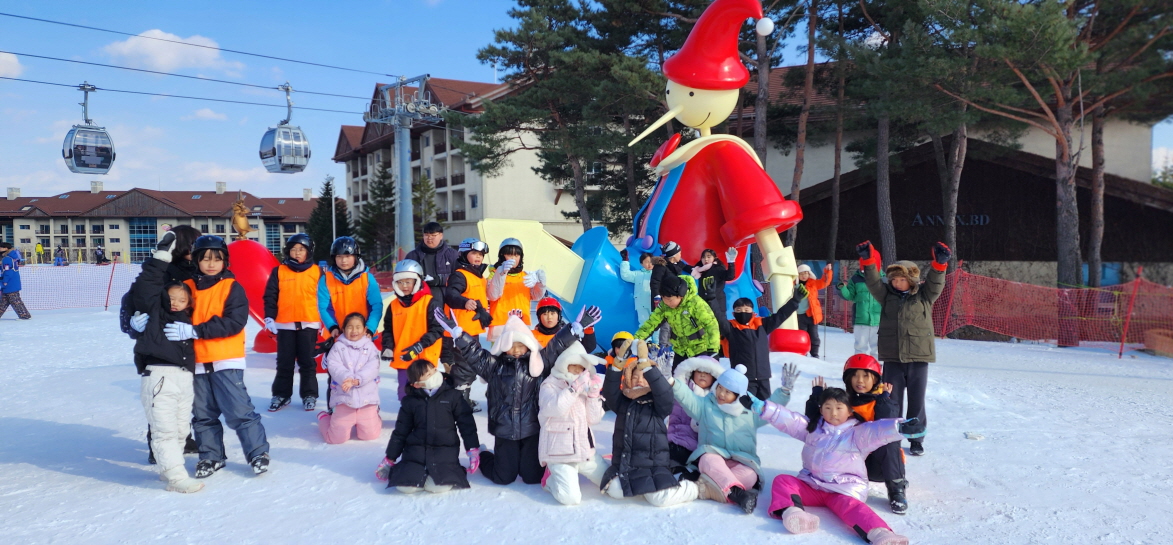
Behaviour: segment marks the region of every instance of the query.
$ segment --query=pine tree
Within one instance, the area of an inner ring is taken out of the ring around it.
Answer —
[[[316,206],[312,212],[307,225],[307,232],[315,244],[314,261],[326,261],[329,257],[334,234],[339,237],[352,235],[347,205],[345,199],[335,199],[333,177],[327,176],[320,191]],[[330,202],[335,201],[335,218],[336,222],[332,230]]]
[[[356,224],[356,236],[366,260],[370,266],[382,270],[386,270],[393,265],[393,260],[385,258],[394,251],[396,225],[394,196],[395,196],[395,179],[384,164],[377,164],[372,178],[369,183],[369,199],[363,206]]]

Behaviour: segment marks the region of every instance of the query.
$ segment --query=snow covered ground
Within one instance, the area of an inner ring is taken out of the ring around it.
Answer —
[[[0,418],[0,541],[7,543],[138,543],[142,542],[259,543],[402,542],[411,543],[550,542],[579,543],[862,543],[825,509],[811,509],[824,520],[818,533],[794,537],[766,515],[767,492],[752,517],[710,501],[657,510],[641,500],[617,501],[589,492],[578,507],[562,507],[536,485],[495,486],[476,474],[468,491],[409,497],[386,490],[372,477],[396,416],[395,381],[390,377],[382,383],[384,431],[379,441],[327,446],[320,437],[314,415],[292,407],[275,414],[266,413],[275,359],[270,355],[250,355],[246,380],[267,429],[273,460],[269,474],[255,478],[244,463],[235,436],[227,433],[229,465],[194,496],[166,492],[146,460],[145,427],[129,340],[117,331],[117,311],[90,310],[38,311],[32,321],[0,320],[0,380],[6,394]],[[889,514],[882,485],[873,485],[871,506],[914,543],[1100,543],[1173,544],[1173,454],[1172,361],[1132,352],[1119,361],[1112,350],[938,340],[939,363],[932,365],[928,402],[929,428],[925,457],[908,459],[910,510],[906,517]],[[791,408],[800,408],[816,374],[837,379],[851,348],[851,336],[834,330],[823,343],[830,355],[827,362],[777,353],[774,365],[796,360],[803,372]],[[768,427],[759,434],[759,451],[768,478],[800,470],[800,443]],[[609,453],[612,415],[596,428],[602,452]],[[483,413],[477,413],[482,442],[492,445]],[[473,397],[483,400],[484,388],[479,383]],[[984,440],[966,439],[965,432],[982,435]]]

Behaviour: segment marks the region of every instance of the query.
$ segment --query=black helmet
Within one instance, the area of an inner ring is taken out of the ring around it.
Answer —
[[[193,260],[197,262],[202,258],[202,254],[209,250],[218,250],[223,252],[224,260],[227,261],[229,255],[228,246],[222,237],[212,235],[202,235],[196,239],[192,246],[191,255]]]
[[[330,253],[331,257],[339,255],[359,255],[358,245],[354,238],[347,236],[343,236],[335,239],[331,246]]]
[[[312,260],[314,251],[314,243],[307,233],[297,233],[287,238],[284,247],[284,252],[287,257],[294,244],[299,244],[306,248],[309,254],[309,259]]]

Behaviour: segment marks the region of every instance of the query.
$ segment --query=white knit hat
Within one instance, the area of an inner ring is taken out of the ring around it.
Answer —
[[[797,266],[797,272],[800,273],[805,272],[810,273],[813,277],[813,272],[810,266],[805,264],[804,264]]]

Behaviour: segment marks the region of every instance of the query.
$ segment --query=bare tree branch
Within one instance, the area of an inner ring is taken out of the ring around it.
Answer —
[[[1060,135],[1055,131],[1053,127],[1048,127],[1035,121],[983,106],[973,101],[951,92],[945,89],[939,84],[933,84],[936,89],[953,98],[979,110],[992,114],[997,115],[1021,122],[1037,128],[1058,140],[1060,139]]]

